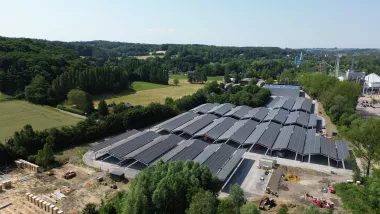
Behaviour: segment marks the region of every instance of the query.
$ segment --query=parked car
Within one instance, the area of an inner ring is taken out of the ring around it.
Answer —
[[[63,177],[66,179],[72,179],[70,178],[76,177],[76,173],[72,171],[70,172],[65,173]]]

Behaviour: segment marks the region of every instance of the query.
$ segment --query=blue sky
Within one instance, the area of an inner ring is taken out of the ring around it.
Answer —
[[[0,18],[0,35],[10,37],[26,37],[52,40],[73,41],[104,40],[129,42],[154,43],[204,44],[230,46],[271,46],[295,48],[334,47],[380,48],[380,0],[297,0],[205,0],[103,0],[4,0],[0,0],[1,9]]]

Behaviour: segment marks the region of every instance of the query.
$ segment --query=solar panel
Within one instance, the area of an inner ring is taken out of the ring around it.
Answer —
[[[245,115],[244,116],[242,119],[247,119],[251,118],[259,111],[261,107],[257,107],[259,108],[255,108],[251,110]]]
[[[219,138],[219,136],[220,136],[230,128],[234,125],[233,124],[238,120],[228,117],[227,116],[224,120],[212,129],[206,133],[206,136],[210,138],[215,140]]]
[[[281,125],[274,123],[271,122],[268,126],[268,127],[265,131],[260,138],[257,143],[268,148],[272,148],[273,145],[280,131],[281,127]]]
[[[133,135],[139,132],[138,130],[132,129],[134,130],[130,130],[124,133],[111,138],[100,143],[88,149],[91,151],[96,152],[100,150],[116,143]]]
[[[292,110],[292,108],[294,104],[296,101],[293,99],[290,99],[286,100],[286,101],[282,107],[284,109],[288,110]]]
[[[262,107],[261,106],[259,110],[252,118],[260,122],[261,121],[266,117],[269,112],[269,109]]]
[[[338,140],[337,142],[336,140],[336,145],[337,149],[338,159],[343,160],[348,157],[350,156],[350,155],[347,142],[346,142],[342,140]]]
[[[180,142],[184,139],[176,135],[169,135],[169,137],[164,140],[161,141],[149,148],[145,150],[134,156],[135,159],[147,165],[151,164],[152,162],[165,153],[174,147]]]
[[[222,116],[228,112],[234,107],[236,106],[234,105],[229,103],[226,103],[222,104],[217,108],[212,111],[209,111],[209,113],[214,113],[214,114]]]
[[[302,106],[303,101],[304,103],[305,98],[301,97],[297,97],[294,104],[292,108],[292,110],[300,110]]]
[[[199,115],[193,112],[187,112],[187,114],[185,114],[180,117],[179,117],[172,121],[161,126],[161,128],[165,130],[170,132],[176,128],[195,118],[195,117]]]
[[[195,134],[194,133],[194,137],[198,137],[203,136],[209,131],[225,120],[227,118],[222,117],[224,118],[219,118],[214,120],[213,122],[202,129]]]
[[[235,106],[237,107],[233,108],[228,112],[223,116],[231,116],[236,112],[242,108],[242,106]]]
[[[230,128],[219,137],[218,140],[227,140],[227,139],[231,138],[232,135],[243,126],[244,126],[244,124],[252,120],[240,120],[238,121]]]
[[[201,119],[196,121],[183,129],[183,133],[184,132],[190,135],[194,135],[195,133],[203,128],[212,122],[214,122],[212,121],[218,118],[214,115],[211,115],[207,114],[206,116]]]
[[[209,103],[205,103],[205,104],[200,105],[188,111],[198,112],[197,111],[208,104]]]
[[[294,126],[284,126],[281,130],[274,144],[272,150],[280,149],[278,150],[285,149],[288,147],[290,140],[292,134],[294,129]]]
[[[299,112],[299,115],[297,119],[297,123],[302,126],[307,127],[308,125],[309,120],[310,116],[308,113],[303,112]]]
[[[269,124],[269,122],[265,122],[257,125],[256,128],[251,134],[245,141],[244,144],[252,144],[257,143],[260,138],[268,126]]]
[[[306,133],[307,129],[301,127],[295,126],[294,127],[293,132],[290,139],[288,146],[288,149],[295,152],[299,154],[303,154],[304,147],[305,143]]]
[[[259,123],[255,121],[251,120],[249,120],[239,129],[231,136],[231,140],[240,144],[243,144],[245,141],[251,134],[256,128],[256,127]]]
[[[333,159],[337,160],[337,152],[335,143],[330,140],[330,139],[323,137],[321,137],[321,154],[325,155]]]
[[[203,164],[209,167],[210,171],[214,174],[216,174],[219,170],[226,162],[229,159],[236,149],[233,147],[226,144],[222,144],[220,148],[207,159]]]
[[[266,106],[268,108],[273,108],[276,103],[280,100],[280,97],[274,97],[276,98],[271,98],[271,100],[269,102]]]
[[[204,114],[208,112],[210,110],[217,106],[219,106],[219,104],[217,103],[206,103],[205,105],[200,108],[198,108],[195,112],[203,113]]]
[[[289,112],[285,110],[281,109],[279,109],[278,113],[276,115],[273,119],[273,121],[283,124],[286,120],[289,114]]]
[[[202,152],[208,145],[208,144],[202,141],[198,140],[194,140],[194,141],[192,144],[185,148],[170,159],[170,161],[183,161],[192,160]]]
[[[247,106],[241,106],[241,108],[236,111],[232,116],[238,119],[240,119],[244,117],[248,112],[252,110],[252,108]]]
[[[308,127],[313,128],[315,128],[317,125],[317,118],[318,118],[316,114],[310,114],[309,122],[308,123]]]
[[[289,98],[287,97],[281,97],[279,101],[273,106],[274,109],[278,108],[282,108],[285,103]]]
[[[220,148],[222,144],[210,144],[210,145],[206,147],[204,151],[197,156],[197,157],[192,161],[197,162],[201,164],[209,158],[214,152]]]
[[[263,120],[265,122],[267,122],[273,120],[278,113],[280,109],[274,109],[270,111],[269,112]]]
[[[124,143],[116,147],[111,149],[109,152],[109,154],[119,159],[120,160],[122,160],[124,156],[125,156],[139,148],[152,141],[156,138],[160,136],[158,133],[152,131],[148,131],[146,132],[140,136]]]
[[[297,121],[297,120],[299,113],[300,112],[296,111],[294,112],[290,112],[285,122],[285,125],[291,125],[296,123]]]
[[[174,148],[161,157],[160,158],[158,161],[157,159],[154,163],[155,165],[160,159],[162,160],[165,162],[166,162],[172,158],[174,156],[180,152],[188,146],[194,142],[194,140],[184,140],[186,141],[182,141]]]
[[[242,157],[246,150],[244,149],[238,149],[227,162],[223,168],[217,173],[217,177],[222,181],[225,181],[226,179],[231,173],[236,166],[240,161],[242,158]]]
[[[301,109],[309,113],[311,112],[312,108],[312,101],[309,99],[305,99],[305,100],[302,104],[302,105]]]
[[[302,153],[306,155],[308,154],[312,154],[310,155],[316,154],[320,154],[321,152],[321,146],[320,141],[321,137],[320,136],[316,136],[316,130],[314,129],[309,129],[307,132],[305,143],[304,152]]]

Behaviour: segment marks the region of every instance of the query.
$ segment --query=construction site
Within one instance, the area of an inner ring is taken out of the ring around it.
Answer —
[[[91,203],[100,204],[102,199],[106,199],[113,196],[121,189],[127,189],[129,184],[127,179],[116,181],[111,179],[107,172],[97,172],[96,170],[75,166],[71,164],[65,164],[58,168],[45,172],[37,172],[38,166],[23,160],[16,161],[16,168],[2,168],[0,174],[0,214],[38,214],[47,213],[60,214],[65,213],[73,214],[78,213],[84,208],[87,203]]]

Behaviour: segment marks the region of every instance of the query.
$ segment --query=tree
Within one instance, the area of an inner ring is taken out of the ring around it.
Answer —
[[[85,207],[82,211],[82,214],[98,214],[98,213],[96,209],[96,205],[92,203],[88,203],[88,205],[87,203]]]
[[[240,208],[240,214],[258,214],[262,213],[260,211],[254,202],[249,202],[245,204]]]
[[[273,78],[272,77],[268,77],[270,78],[266,79],[265,83],[268,84],[273,84],[274,82]]]
[[[108,113],[108,107],[105,101],[104,100],[103,98],[99,103],[98,106],[98,111],[100,115],[104,116],[108,115],[109,111]]]
[[[93,106],[93,102],[90,96],[90,95],[83,91],[78,89],[74,89],[70,91],[67,96],[68,100],[67,99],[68,104],[73,105],[78,109],[82,111],[86,114],[91,114],[94,108]]]
[[[210,192],[206,191],[207,192],[200,192],[194,195],[191,202],[190,206],[186,213],[189,214],[215,214],[217,209],[216,204],[216,199],[214,195]]]
[[[312,205],[304,211],[303,214],[327,214],[330,212],[323,211],[319,208],[318,208],[314,205]]]
[[[55,160],[54,153],[52,147],[52,140],[48,138],[48,142],[45,143],[43,149],[38,151],[36,159],[37,164],[42,166],[46,168],[50,168],[54,166]],[[52,137],[50,136],[49,136],[50,138]]]
[[[231,199],[234,209],[235,213],[238,214],[241,206],[246,203],[246,199],[245,199],[243,190],[242,190],[238,184],[234,184],[231,188],[230,190],[229,197]]]
[[[178,86],[179,82],[179,80],[178,79],[174,79],[173,82],[174,85]]]
[[[234,206],[232,201],[230,197],[226,198],[225,198],[221,200],[218,206],[217,213],[220,214],[230,214],[235,213]]]
[[[380,146],[378,142],[380,138],[380,120],[375,118],[370,118],[366,119],[360,119],[353,122],[352,123],[350,128],[342,128],[342,136],[346,138],[347,140],[351,141],[354,147],[354,150],[356,157],[364,159],[365,163],[366,174],[367,176],[370,174],[371,166],[380,160]]]
[[[25,96],[27,100],[33,103],[40,104],[48,104],[49,102],[49,98],[50,86],[43,76],[39,75],[38,75],[33,78],[33,79],[29,85],[25,87]]]

